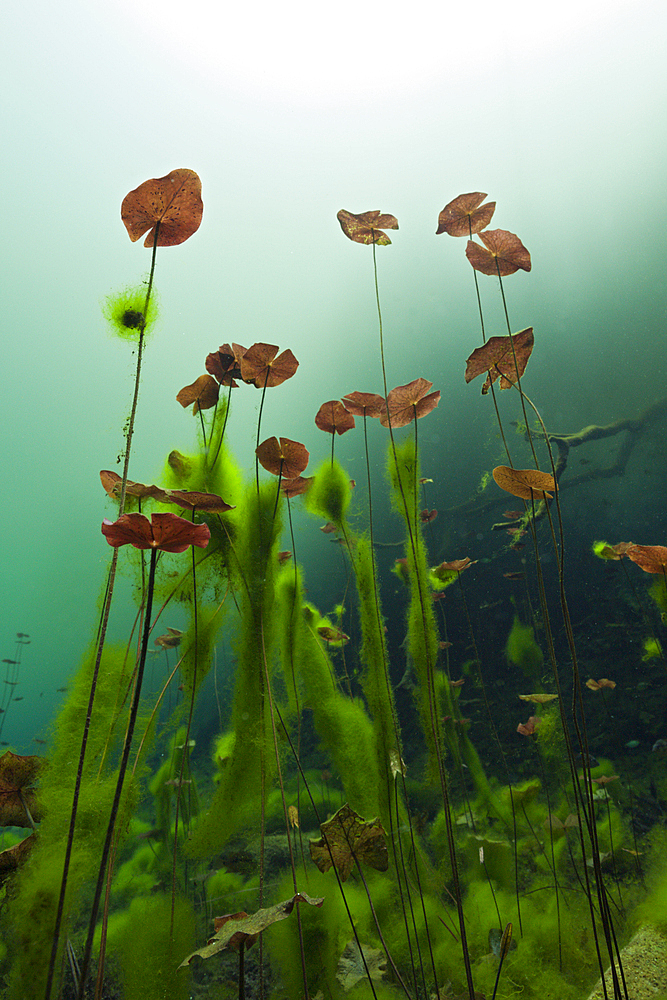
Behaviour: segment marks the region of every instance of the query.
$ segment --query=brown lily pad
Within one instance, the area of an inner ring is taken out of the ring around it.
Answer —
[[[391,244],[391,239],[381,230],[388,229],[399,230],[398,221],[393,215],[383,214],[378,210],[370,211],[356,215],[345,210],[341,210],[336,214],[344,234],[352,241],[367,245],[374,244],[382,246]]]
[[[236,508],[232,505],[228,505],[219,495],[204,492],[183,490],[165,490],[165,502],[172,503],[182,508],[212,513],[223,513]]]
[[[495,211],[496,203],[492,202],[481,205],[487,195],[479,192],[473,192],[459,196],[449,203],[445,207],[440,213],[436,233],[438,235],[444,232],[453,237],[471,236],[479,232],[488,226]]]
[[[647,546],[634,544],[626,549],[625,554],[643,570],[648,573],[664,575],[667,571],[667,547],[663,546]]]
[[[309,459],[309,453],[303,444],[289,439],[272,437],[261,443],[256,450],[257,457],[261,465],[269,472],[289,480],[299,477],[306,467]]]
[[[128,480],[126,482],[126,495],[133,496],[141,499],[152,498],[162,502],[167,502],[167,495],[165,491],[154,485],[148,485]],[[102,485],[109,496],[115,499],[120,499],[122,483],[122,477],[112,470],[101,470],[99,474]]]
[[[556,487],[553,475],[533,469],[515,469],[505,466],[498,466],[492,472],[494,480],[499,487],[515,496],[528,500],[533,497],[539,501],[543,496],[550,498],[552,494],[546,491],[553,491]]]
[[[214,407],[218,402],[220,387],[220,383],[208,373],[200,376],[191,384],[184,387],[178,392],[176,399],[184,408],[193,403],[193,414]]]
[[[487,395],[492,384],[500,378],[499,389],[510,389],[523,376],[534,345],[534,334],[532,328],[527,328],[513,335],[492,337],[481,347],[476,348],[468,358],[466,363],[465,380],[467,384],[481,374],[487,373],[481,392]]]
[[[374,393],[356,392],[356,391],[343,397],[342,402],[346,409],[352,414],[356,416],[367,417],[380,417],[387,407],[383,396]]]
[[[346,408],[340,400],[331,400],[322,404],[315,417],[316,426],[320,429],[328,433],[341,435],[354,428],[355,424],[354,417]]]
[[[177,169],[162,177],[148,180],[129,193],[122,202],[121,217],[131,240],[135,242],[148,231],[144,245],[152,248],[154,244],[163,247],[177,245],[185,241],[199,228],[203,213],[200,177],[191,169]],[[159,226],[156,241],[155,236],[156,226]]]
[[[259,388],[278,386],[295,374],[299,363],[291,351],[286,349],[278,356],[279,346],[257,343],[246,350],[234,344],[234,348],[245,352],[237,358],[243,381]]]
[[[380,417],[380,421],[383,426],[389,426],[390,420],[392,429],[400,428],[430,413],[438,404],[440,400],[440,391],[429,393],[433,383],[423,378],[419,378],[407,384],[392,389],[387,396],[388,412],[383,412]]]
[[[305,477],[299,476],[292,479],[281,479],[280,488],[284,495],[289,498],[303,494],[308,490],[314,481],[314,477]]]
[[[504,230],[488,230],[478,234],[483,243],[483,247],[471,240],[467,244],[466,255],[473,268],[487,275],[494,275],[507,276],[521,269],[527,271],[531,271],[531,263],[530,254],[516,235]]]

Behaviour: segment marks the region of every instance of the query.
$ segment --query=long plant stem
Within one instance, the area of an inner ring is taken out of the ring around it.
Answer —
[[[53,982],[62,923],[80,793],[98,678],[114,590],[119,549],[114,549],[97,638],[96,654],[77,771],[61,883],[54,927],[45,994],[45,1000],[50,1000]],[[144,305],[143,320],[140,326],[133,398],[125,445],[125,450],[119,509],[119,517],[124,513],[129,465],[139,392],[146,320],[153,286],[160,222],[157,221],[155,228],[150,271]]]
[[[426,665],[428,696],[428,705],[431,729],[446,822],[448,846],[460,935],[462,954],[466,975],[466,984],[470,1000],[475,1000],[475,994],[470,957],[467,942],[467,936],[451,814],[448,780],[440,747],[437,708],[434,687],[434,666],[429,649],[427,615],[418,557],[418,548],[415,536],[417,525],[413,523],[401,477],[389,406],[384,347],[383,326],[379,290],[375,243],[372,244],[375,293],[379,325],[380,353],[387,421],[398,489],[401,495],[409,541],[417,583],[417,591],[421,608]]]
[[[112,806],[101,856],[97,882],[90,915],[88,932],[82,961],[79,988],[76,1000],[84,1000],[86,982],[89,970],[96,922],[106,873],[107,865],[115,828],[125,776],[127,769],[140,699],[142,683],[151,628],[151,617],[158,548],[151,548],[151,555],[141,651],[137,671],[135,687]]]

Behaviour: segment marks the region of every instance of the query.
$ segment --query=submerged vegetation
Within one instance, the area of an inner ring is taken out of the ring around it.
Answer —
[[[564,475],[570,448],[627,430],[634,444],[637,428],[628,421],[567,436],[551,434],[523,387],[535,341],[532,327],[512,334],[504,278],[531,269],[530,254],[515,234],[488,228],[496,208],[482,193],[461,194],[440,212],[437,232],[464,238],[475,284],[482,344],[467,357],[465,381],[483,377],[481,393],[494,401],[504,462],[483,475],[473,503],[513,506],[492,529],[505,532],[513,607],[511,626],[496,647],[505,650],[507,695],[493,679],[484,628],[497,630],[489,615],[473,614],[465,589],[476,564],[464,547],[435,557],[436,510],[430,508],[420,457],[420,425],[438,406],[441,392],[424,376],[392,388],[387,383],[377,247],[387,247],[398,220],[376,211],[337,214],[344,235],[367,248],[368,292],[377,302],[379,340],[376,382],[322,403],[313,424],[331,438],[331,455],[312,473],[306,443],[261,435],[264,397],[296,376],[299,363],[290,350],[263,343],[212,345],[201,374],[176,397],[195,416],[197,440],[190,455],[171,450],[155,486],[135,480],[131,457],[145,339],[155,318],[154,279],[159,247],[179,245],[195,233],[202,219],[201,185],[194,171],[178,170],[137,187],[123,202],[122,218],[130,237],[152,251],[148,282],[109,299],[104,311],[111,328],[136,347],[136,379],[119,472],[100,471],[108,507],[101,529],[113,551],[102,591],[100,620],[42,756],[0,756],[1,822],[8,829],[2,859],[2,970],[6,1000],[49,1000],[56,997],[176,1000],[189,997],[356,998],[586,998],[603,976],[600,997],[642,997],[635,961],[626,978],[622,949],[636,932],[652,934],[650,947],[667,962],[667,846],[659,815],[667,778],[651,778],[657,812],[646,822],[647,794],[597,746],[598,718],[611,715],[618,681],[586,674],[568,603],[568,552],[562,517]],[[659,631],[667,614],[667,547],[590,541],[595,556],[627,574],[642,623],[641,658],[665,672]],[[301,504],[338,546],[349,582],[342,603],[323,611],[308,599],[293,528],[294,504]],[[244,385],[260,390],[255,456],[232,457],[226,442],[234,391]],[[388,576],[374,506],[379,490],[388,494],[403,538],[394,568],[391,622],[386,610]],[[125,617],[115,590],[120,569],[135,579],[135,622],[124,644],[109,641],[111,620]],[[363,435],[366,482],[357,486],[335,454],[335,438],[355,430]],[[479,274],[496,278],[507,332],[487,336]],[[386,470],[382,481],[371,470],[367,421],[386,428]],[[506,433],[496,396],[504,390],[515,396],[520,436]],[[234,650],[233,677],[219,684],[217,656],[223,641]],[[157,648],[164,671],[159,688],[145,683],[149,652]],[[29,637],[19,633],[16,659],[8,659],[8,691]],[[647,602],[632,562],[654,579]],[[655,404],[641,420],[656,420],[666,407]],[[654,760],[667,753],[665,739],[655,741]],[[182,629],[166,624],[177,608]]]

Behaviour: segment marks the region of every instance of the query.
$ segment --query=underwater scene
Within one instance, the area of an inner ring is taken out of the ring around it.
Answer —
[[[0,715],[0,997],[4,1000],[497,1000],[662,1000],[667,997],[667,385],[664,166],[662,16],[653,4],[566,5],[543,20],[517,0],[500,16],[490,5],[432,22],[446,49],[474,30],[486,62],[452,51],[442,66],[424,64],[427,27],[419,5],[405,23],[381,23],[374,3],[309,17],[300,3],[219,17],[208,2],[193,5],[191,24],[177,5],[115,2],[93,12],[83,4],[11,13],[17,100],[5,110],[20,162],[5,240],[5,492],[22,505],[4,517]]]

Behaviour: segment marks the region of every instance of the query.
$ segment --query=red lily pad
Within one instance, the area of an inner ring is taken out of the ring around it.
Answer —
[[[102,526],[102,532],[111,546],[115,547],[130,544],[139,549],[159,549],[166,552],[181,553],[192,545],[204,548],[209,544],[210,530],[206,524],[195,524],[172,513],[152,513],[150,522],[144,515],[137,513],[129,513],[123,515],[114,522],[104,519]]]

